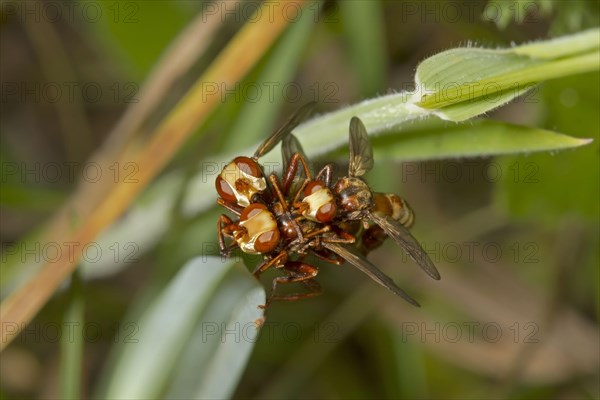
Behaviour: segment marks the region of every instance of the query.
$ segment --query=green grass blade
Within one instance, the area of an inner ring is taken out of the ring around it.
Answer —
[[[211,399],[220,398],[231,398],[248,360],[258,334],[258,328],[254,322],[262,318],[262,311],[257,309],[256,304],[262,304],[266,301],[264,289],[260,287],[249,290],[240,304],[234,309],[231,317],[227,322],[221,338],[221,342],[212,358],[208,362],[205,374],[201,379],[194,397]],[[230,338],[225,337],[226,332],[230,332]],[[231,332],[235,333],[232,338]]]
[[[489,156],[494,155],[517,154],[529,153],[552,150],[561,150],[580,146],[590,143],[592,139],[577,138],[538,128],[532,128],[491,120],[481,120],[473,123],[437,125],[431,128],[419,129],[395,135],[389,135],[373,138],[372,143],[377,159],[389,159],[399,161],[419,161],[440,159]]]
[[[433,114],[444,120],[459,122],[464,121],[474,116],[477,116],[485,113],[490,110],[490,104],[493,104],[493,108],[500,106],[509,102],[520,96],[525,101],[529,95],[531,87],[527,86],[523,88],[516,88],[511,90],[507,90],[503,92],[497,92],[492,94],[483,101],[477,98],[467,101],[445,107],[439,110],[435,110]]]
[[[540,42],[535,42],[528,44],[522,45],[510,50],[516,54],[523,55],[534,58],[545,59],[557,59],[575,55],[582,53],[597,51],[600,44],[600,29],[591,29],[586,31],[572,35],[556,38],[548,41]]]
[[[219,257],[199,257],[187,263],[169,285],[155,300],[137,323],[137,333],[134,343],[123,343],[118,360],[105,389],[100,389],[101,397],[110,398],[158,398],[163,396],[165,391],[176,377],[173,373],[173,369],[178,366],[180,357],[189,353],[188,345],[191,337],[198,332],[198,322],[203,320],[202,314],[213,301],[213,296],[220,292],[225,275],[230,271],[234,261],[230,260],[223,262]],[[249,298],[244,296],[235,306],[253,308],[264,300],[264,292],[261,287],[262,298],[256,294]],[[236,312],[237,308],[225,308],[221,307],[216,315],[222,318]],[[243,278],[256,285],[246,272]],[[197,358],[195,371],[203,364]],[[238,293],[248,293],[243,287],[248,287],[247,282]],[[241,352],[248,351],[248,343],[243,343],[244,348]],[[258,289],[252,286],[252,293]],[[248,317],[247,312],[241,317]]]
[[[383,17],[384,13],[381,1],[348,1],[339,3],[340,12],[349,47],[351,63],[357,74],[361,95],[371,96],[384,89],[388,62],[385,43],[385,22]]]
[[[81,391],[81,384],[82,358],[84,345],[83,340],[84,310],[84,305],[83,294],[81,288],[81,279],[77,270],[73,274],[71,280],[71,287],[69,295],[70,299],[70,303],[65,314],[63,324],[65,328],[61,340],[60,383],[60,397],[63,399],[80,399],[82,394]]]
[[[513,48],[496,50],[476,48],[461,48],[449,50],[428,58],[418,66],[415,78],[417,90],[414,96],[415,105],[423,108],[438,111],[445,107],[468,101],[476,103],[475,99],[487,105],[488,111],[504,103],[492,101],[495,94],[513,90],[515,96],[524,89],[546,80],[596,70],[600,67],[600,30],[594,29],[580,33],[546,41],[542,41]],[[474,113],[466,118],[481,114],[481,110],[477,109]]]
[[[254,322],[262,317],[262,311],[255,306],[265,302],[264,289],[255,281],[249,278],[247,271],[243,268],[233,268],[226,276],[204,311],[173,374],[173,378],[166,393],[166,398],[228,398],[233,392],[244,368],[259,332]]]

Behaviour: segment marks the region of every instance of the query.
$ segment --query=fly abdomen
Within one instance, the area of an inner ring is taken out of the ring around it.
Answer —
[[[374,206],[372,210],[374,212],[378,212],[386,215],[397,221],[405,227],[410,228],[414,222],[414,213],[406,201],[397,195],[388,193],[377,193],[373,193],[373,198]]]

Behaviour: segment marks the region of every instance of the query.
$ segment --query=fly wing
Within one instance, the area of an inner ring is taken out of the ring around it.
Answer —
[[[372,169],[374,163],[372,149],[366,129],[361,120],[357,117],[352,117],[350,122],[349,137],[349,151],[350,155],[349,160],[349,176],[354,177],[359,177],[363,175],[367,172]]]
[[[254,155],[254,159],[258,159],[271,150],[286,136],[307,117],[315,106],[316,102],[309,102],[297,110],[283,126],[273,133],[259,146]]]
[[[321,245],[337,254],[358,269],[367,275],[376,282],[385,287],[411,304],[417,307],[421,307],[419,303],[411,297],[404,291],[396,285],[394,281],[362,256],[349,247],[336,243],[325,242]]]
[[[440,279],[440,275],[437,269],[429,257],[418,242],[405,227],[393,219],[386,216],[381,216],[375,213],[370,213],[369,216],[373,221],[385,231],[388,236],[392,237],[395,242],[430,276],[434,279],[438,280]]]

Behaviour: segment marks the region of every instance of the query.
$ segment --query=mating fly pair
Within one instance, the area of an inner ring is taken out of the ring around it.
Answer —
[[[315,103],[309,103],[298,110],[284,125],[261,144],[252,158],[238,156],[226,166],[216,180],[216,188],[219,195],[218,204],[235,214],[237,220],[221,214],[218,223],[218,236],[221,253],[226,256],[238,247],[246,253],[263,255],[264,261],[258,265],[253,274],[258,278],[260,274],[271,267],[282,270],[286,276],[273,278],[272,290],[265,307],[275,300],[292,301],[321,294],[321,287],[314,279],[318,272],[316,267],[303,261],[309,253],[334,264],[350,263],[379,283],[415,306],[420,305],[401,289],[387,276],[364,257],[390,236],[431,278],[440,279],[439,273],[425,252],[408,230],[414,220],[414,215],[408,204],[397,195],[373,192],[361,177],[373,167],[372,151],[366,130],[359,118],[353,117],[350,123],[349,147],[350,153],[348,175],[333,181],[333,164],[326,165],[313,178],[301,146],[291,132],[309,113]],[[274,172],[266,179],[258,159],[275,147],[281,141],[284,167],[280,180]],[[276,285],[299,282],[309,291],[303,293],[276,295]],[[233,239],[228,246],[225,242],[226,237]],[[300,170],[305,175],[299,178]]]

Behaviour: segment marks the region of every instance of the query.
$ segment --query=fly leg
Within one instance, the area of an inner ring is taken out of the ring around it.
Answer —
[[[282,188],[283,193],[287,195],[294,178],[297,172],[299,163],[301,164],[305,174],[306,180],[310,180],[311,176],[305,159],[303,155],[299,153],[294,153],[290,160],[285,172],[283,173]]]
[[[346,262],[344,258],[327,249],[322,246],[323,243],[330,243],[353,244],[357,241],[353,235],[343,231],[333,232],[329,233],[325,232],[316,238],[311,243],[311,249],[313,254],[323,260],[333,264],[340,265]],[[326,226],[323,230],[330,227]]]
[[[313,249],[313,254],[319,258],[327,262],[337,265],[342,265],[345,261],[343,258],[336,254],[326,249]]]
[[[238,216],[242,215],[243,207],[239,206],[240,205],[226,203],[222,198],[218,198],[217,200],[217,204],[225,208]]]
[[[283,251],[275,257],[271,259],[267,259],[257,266],[253,272],[252,275],[258,279],[261,274],[269,268],[273,266],[276,268],[281,268],[287,261],[288,255],[286,251]]]
[[[320,180],[324,182],[326,186],[331,188],[331,184],[333,173],[333,164],[327,164],[319,171],[315,178],[315,180]]]
[[[234,238],[234,232],[238,229],[243,228],[236,224],[226,215],[223,214],[219,217],[218,222],[217,230],[218,236],[218,241],[220,249],[220,252],[223,257],[227,257],[231,252],[233,250],[238,247],[236,242],[229,246],[225,246],[225,236]]]
[[[304,240],[303,233],[297,221],[293,219],[289,210],[288,203],[283,194],[277,175],[273,174],[269,176],[269,181],[273,187],[276,196],[283,209],[282,212],[286,214],[288,219],[293,225],[293,229],[295,230],[296,234],[300,241]]]
[[[269,307],[272,301],[295,301],[301,299],[320,295],[322,292],[321,286],[315,281],[313,279],[318,273],[318,269],[315,267],[300,261],[290,261],[283,265],[283,268],[287,274],[287,276],[273,278],[272,289],[265,305],[258,307],[265,309]],[[276,295],[276,289],[279,284],[284,284],[295,283],[298,282],[302,282],[309,292],[301,293],[295,293],[283,295]]]
[[[324,235],[319,238],[321,242],[336,243],[351,244],[355,244],[356,240],[355,236],[351,234],[341,230],[340,230],[331,235]]]

